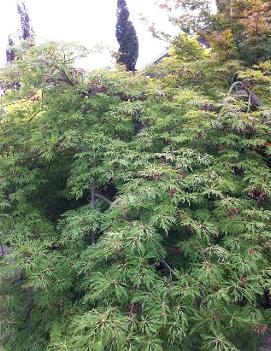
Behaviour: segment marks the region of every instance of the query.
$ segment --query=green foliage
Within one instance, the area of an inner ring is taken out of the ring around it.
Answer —
[[[200,350],[221,351],[249,349],[249,344],[241,345],[249,334],[258,335],[267,330],[270,320],[271,273],[269,268],[271,235],[270,228],[271,209],[270,144],[270,61],[246,70],[239,61],[217,62],[215,56],[195,44],[195,40],[185,37],[188,44],[200,57],[194,61],[179,51],[159,65],[144,72],[98,71],[88,75],[74,67],[72,62],[77,53],[73,47],[64,48],[52,43],[46,46],[33,48],[1,73],[11,87],[3,98],[0,123],[0,164],[1,244],[8,246],[11,252],[1,259],[1,294],[4,300],[5,318],[5,346],[7,350],[26,351],[153,350]],[[246,83],[253,81],[255,89],[265,103],[263,107],[253,110],[248,101],[228,93],[232,80],[236,75]],[[12,89],[12,83],[19,80],[21,85],[19,90]]]
[[[204,0],[158,0],[157,2],[161,8],[166,10],[170,21],[185,33],[191,34],[200,33],[201,42],[211,47],[218,60],[225,61],[231,59],[236,59],[241,60],[248,65],[256,64],[260,61],[271,60],[271,52],[270,48],[271,42],[271,22],[270,24],[271,8],[270,1],[264,0],[240,0],[236,1],[228,0],[216,0],[217,12],[214,8],[214,1]],[[159,35],[168,40],[168,35],[163,32]],[[150,30],[156,35],[153,25]]]
[[[245,61],[249,64],[258,62],[260,60],[267,60],[271,58],[270,45],[271,26],[270,21],[271,9],[270,2],[265,0],[244,0],[240,1],[224,1],[224,6],[219,7],[218,14],[213,19],[213,23],[214,33],[210,36],[217,42],[218,46],[226,40],[226,37],[232,36],[232,41],[235,45],[235,57],[236,57]]]
[[[208,52],[203,46],[202,47],[198,41],[198,36],[191,37],[191,36],[186,34],[177,35],[173,42],[173,46],[172,55],[176,55],[177,58],[181,58],[182,61],[186,61],[186,62],[190,60],[201,59],[207,56]]]

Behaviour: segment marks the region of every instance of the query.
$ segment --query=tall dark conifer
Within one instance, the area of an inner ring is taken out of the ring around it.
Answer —
[[[119,44],[118,58],[117,62],[124,65],[125,65],[126,69],[130,71],[134,71],[138,57],[138,49],[139,47],[137,35],[134,27],[132,23],[129,19],[129,11],[125,0],[117,0],[117,14],[116,37]]]
[[[34,37],[34,32],[31,26],[31,23],[27,7],[26,6],[24,1],[19,1],[21,2],[17,3],[17,10],[20,17],[21,26],[20,39],[22,40],[26,40],[33,41]]]
[[[8,39],[8,45],[6,51],[6,62],[9,63],[13,62],[15,58],[14,42],[11,36],[9,36]]]

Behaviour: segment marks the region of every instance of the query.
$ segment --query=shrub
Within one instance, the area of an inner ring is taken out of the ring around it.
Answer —
[[[99,71],[87,75],[73,67],[68,57],[73,57],[74,49],[67,50],[66,61],[62,57],[63,48],[51,45],[33,48],[4,72],[7,83],[20,79],[20,90],[9,89],[4,98],[0,126],[0,146],[1,242],[10,247],[11,253],[1,260],[1,288],[6,314],[5,349],[18,351],[59,350],[81,351],[94,350],[238,350],[249,334],[261,334],[267,330],[270,319],[270,208],[271,188],[270,163],[270,106],[265,98],[270,82],[270,62],[249,70],[242,70],[241,64],[234,61],[216,65],[210,53],[195,62],[172,57],[147,72]],[[231,77],[237,74],[244,83],[254,80],[254,91],[263,93],[264,107],[255,109],[248,102],[228,93]]]

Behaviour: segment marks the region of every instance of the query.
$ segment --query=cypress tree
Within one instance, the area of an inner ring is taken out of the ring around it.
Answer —
[[[25,2],[22,1],[17,3],[17,9],[20,19],[21,24],[21,28],[19,36],[19,39],[24,41],[28,40],[32,42],[34,37],[34,33],[32,28],[30,19],[27,7],[26,8]],[[15,44],[13,39],[9,34],[8,41],[8,45],[6,51],[6,59],[7,63],[9,63],[13,62],[16,56],[15,55],[14,46]]]
[[[15,58],[14,43],[14,42],[11,36],[9,36],[8,39],[8,45],[6,51],[6,62],[9,63],[13,62]]]
[[[20,39],[23,40],[30,40],[32,41],[34,37],[34,32],[32,26],[31,28],[31,23],[27,7],[26,8],[25,2],[20,2],[18,3],[17,4],[17,10],[20,17],[21,27]]]
[[[134,27],[132,23],[129,19],[129,11],[125,0],[117,0],[117,14],[116,37],[119,44],[118,58],[116,62],[125,65],[126,69],[130,71],[135,71],[135,68],[138,57],[138,49],[139,47],[137,35]]]

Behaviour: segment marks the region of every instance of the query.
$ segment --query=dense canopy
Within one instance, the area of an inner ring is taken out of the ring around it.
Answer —
[[[199,45],[197,35],[177,35],[169,58],[140,72],[128,72],[123,69],[86,72],[76,67],[75,60],[86,53],[83,48],[53,43],[31,47],[27,52],[18,50],[17,59],[1,71],[5,89],[0,114],[0,239],[7,254],[1,260],[0,292],[3,303],[3,334],[6,351],[49,351],[132,350],[163,351],[192,350],[225,351],[258,349],[270,325],[271,272],[270,267],[271,232],[270,115],[271,62],[255,56],[254,65],[240,60],[238,54],[226,57],[218,44],[209,49]],[[14,89],[15,82],[20,82],[20,89]]]

